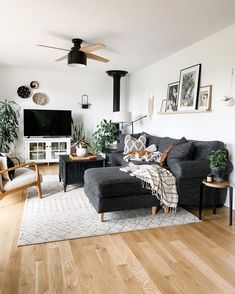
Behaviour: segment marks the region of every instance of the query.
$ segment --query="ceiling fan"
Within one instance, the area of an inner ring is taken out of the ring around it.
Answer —
[[[56,60],[54,61],[61,61],[65,59],[67,59],[68,63],[69,66],[73,66],[84,67],[87,65],[87,58],[90,59],[106,63],[110,61],[109,60],[100,56],[96,55],[90,52],[92,52],[101,49],[105,47],[105,45],[101,44],[101,43],[89,45],[90,46],[81,47],[81,45],[83,41],[84,40],[76,38],[71,40],[74,45],[70,50],[62,48],[45,45],[39,44],[37,46],[53,49],[59,50],[66,51],[69,53],[64,56],[63,56]]]

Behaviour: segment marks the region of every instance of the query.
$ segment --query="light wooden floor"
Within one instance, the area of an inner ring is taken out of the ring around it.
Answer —
[[[235,225],[231,227],[228,226],[227,208],[218,209],[217,215],[212,215],[210,210],[205,210],[206,218],[205,222],[179,226],[148,230],[81,239],[17,248],[16,244],[18,237],[24,203],[20,193],[5,197],[0,203],[0,293],[8,294],[22,293],[26,294],[37,293],[85,293],[120,294],[157,293],[235,293]],[[57,165],[41,167],[42,174],[58,174]]]

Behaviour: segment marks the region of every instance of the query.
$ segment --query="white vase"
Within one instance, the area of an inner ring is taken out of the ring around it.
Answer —
[[[86,155],[87,153],[87,148],[84,148],[76,147],[76,152],[77,156],[81,157]]]

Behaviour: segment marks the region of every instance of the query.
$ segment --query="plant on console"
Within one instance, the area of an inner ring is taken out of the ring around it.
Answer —
[[[2,152],[6,153],[10,151],[10,144],[16,142],[14,141],[19,138],[17,133],[19,126],[19,106],[16,102],[12,101],[7,101],[7,98],[4,102],[0,101],[0,152]]]

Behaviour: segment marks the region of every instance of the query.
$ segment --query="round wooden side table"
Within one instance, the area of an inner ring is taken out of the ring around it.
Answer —
[[[200,189],[199,208],[199,218],[201,221],[202,217],[203,200],[204,192],[204,188],[207,187],[213,188],[216,189],[228,189],[229,191],[229,225],[232,225],[233,205],[233,188],[228,181],[224,181],[220,183],[216,182],[207,182],[205,178],[204,180],[202,180]],[[215,194],[213,204],[213,214],[216,214],[216,192]]]

